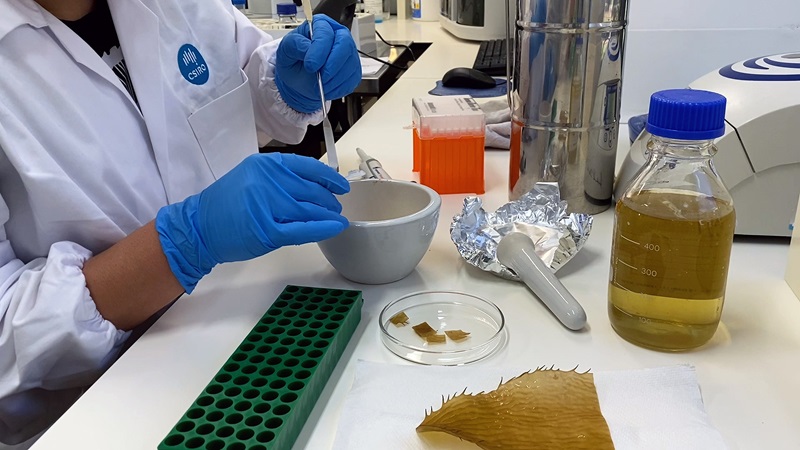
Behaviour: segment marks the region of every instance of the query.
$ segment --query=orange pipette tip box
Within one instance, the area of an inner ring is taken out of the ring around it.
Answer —
[[[413,171],[419,172],[420,182],[441,194],[475,193],[480,195],[485,192],[484,175],[485,115],[473,98],[469,96],[458,96],[436,97],[417,97],[412,100],[412,109],[414,129],[413,150]]]

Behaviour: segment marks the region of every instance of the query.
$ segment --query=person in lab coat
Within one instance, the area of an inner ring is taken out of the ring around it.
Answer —
[[[326,99],[339,99],[352,91],[361,79],[360,62],[348,29],[325,16],[315,16],[313,41],[306,23],[278,42],[258,29],[226,0],[4,0],[0,5],[0,303],[0,442],[17,445],[44,429],[112,362],[131,330],[185,292],[191,293],[198,281],[217,264],[257,257],[282,246],[330,238],[348,226],[335,195],[349,191],[346,179],[317,160],[292,154],[257,154],[258,137],[297,144],[308,126],[321,121],[323,111],[315,73],[321,73]]]

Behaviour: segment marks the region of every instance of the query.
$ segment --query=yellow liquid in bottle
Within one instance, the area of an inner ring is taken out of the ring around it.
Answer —
[[[646,191],[630,198],[625,198],[617,204],[609,288],[609,315],[612,326],[620,336],[638,345],[663,350],[683,350],[698,347],[712,338],[721,316],[736,215],[731,204],[705,195],[675,191]]]

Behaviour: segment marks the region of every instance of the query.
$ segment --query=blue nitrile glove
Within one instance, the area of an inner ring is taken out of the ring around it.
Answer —
[[[284,37],[279,45],[276,56],[276,70],[275,81],[281,96],[290,107],[304,113],[312,113],[322,108],[316,72],[320,72],[326,100],[335,100],[350,94],[361,81],[361,66],[358,53],[350,32],[347,28],[325,15],[315,15],[313,19],[313,40],[309,39],[309,24],[305,22]]]
[[[246,260],[263,255],[282,246],[303,244],[327,239],[343,231],[348,225],[347,219],[340,215],[341,205],[333,194],[344,194],[350,190],[348,181],[332,169],[316,159],[290,154],[253,154],[203,191],[180,202],[161,208],[154,221],[162,247],[172,271],[187,293],[191,293],[198,281],[218,263]]]

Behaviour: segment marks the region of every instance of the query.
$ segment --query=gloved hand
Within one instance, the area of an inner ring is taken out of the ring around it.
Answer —
[[[315,15],[313,19],[313,40],[309,38],[309,24],[305,22],[284,37],[279,45],[276,56],[276,70],[275,81],[281,96],[290,107],[304,113],[312,113],[322,108],[316,72],[320,72],[326,100],[333,100],[341,98],[351,93],[361,81],[361,66],[356,46],[348,29],[325,15]]]
[[[172,271],[187,293],[191,293],[196,283],[218,263],[246,260],[263,255],[282,246],[296,245],[323,240],[335,236],[348,226],[348,220],[340,215],[341,206],[334,194],[346,194],[350,188],[346,179],[316,159],[289,154],[253,154],[203,191],[180,202],[161,208],[156,217],[155,224],[162,247]]]

